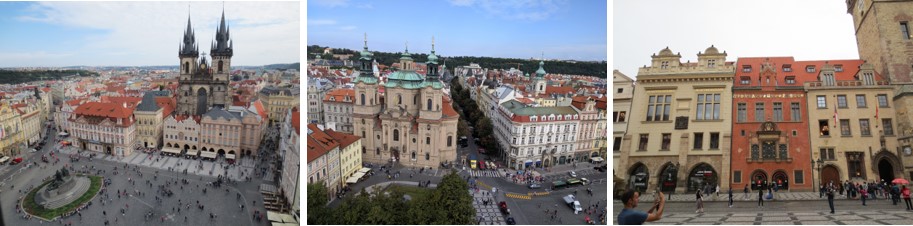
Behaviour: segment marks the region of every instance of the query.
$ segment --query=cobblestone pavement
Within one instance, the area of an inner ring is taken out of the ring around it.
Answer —
[[[189,174],[208,176],[226,175],[233,180],[241,180],[253,172],[256,160],[246,157],[240,158],[238,164],[225,167],[228,165],[224,159],[220,159],[215,161],[205,160],[196,160],[173,156],[162,156],[157,153],[149,154],[139,152],[135,152],[128,156],[122,157],[100,154],[96,152],[82,151],[80,155],[87,157],[91,154],[97,154],[95,158],[104,160],[148,167],[177,172],[182,172],[186,169]],[[59,153],[64,155],[77,154],[77,148],[70,146],[70,147],[59,149]],[[271,179],[272,176],[266,175],[265,179]]]
[[[754,225],[766,224],[783,225],[835,225],[870,225],[874,224],[891,225],[913,225],[913,211],[906,211],[902,204],[894,205],[888,200],[869,201],[867,206],[862,206],[860,200],[846,200],[836,199],[835,204],[835,213],[831,214],[826,200],[808,201],[779,201],[765,202],[764,207],[758,207],[756,202],[735,202],[731,208],[726,202],[704,202],[704,213],[695,213],[696,205],[692,202],[667,203],[661,220],[647,223],[650,224],[682,225],[693,224],[716,225],[722,224],[729,225],[743,224]],[[616,200],[613,204],[613,222],[617,225],[617,216],[623,208],[622,203]],[[636,209],[644,212],[653,202],[641,202]]]
[[[481,219],[479,225],[505,225],[506,223],[504,215],[500,211],[497,205],[498,200],[503,200],[503,198],[497,199],[495,197],[490,191],[483,191],[476,192],[472,189],[468,190],[473,197],[473,207],[475,207],[476,211],[477,220]],[[484,200],[488,200],[487,206],[485,203]]]
[[[819,198],[819,194],[816,192],[775,192],[773,201],[780,200],[796,201],[803,200],[826,200],[826,198]],[[684,194],[680,193],[672,194],[671,199],[669,198],[669,194],[665,193],[667,201],[676,202],[694,202],[696,198],[696,194],[689,192]],[[758,196],[757,192],[745,194],[742,192],[735,193],[734,191],[733,196],[734,201],[738,202],[745,201],[757,202]],[[705,202],[710,201],[715,201],[728,202],[728,193],[721,191],[718,196],[716,195],[710,195],[706,196]],[[642,202],[652,202],[654,199],[652,195],[641,195],[639,200]],[[837,199],[846,199],[844,198],[838,197]],[[772,201],[770,200],[765,200],[766,201]]]

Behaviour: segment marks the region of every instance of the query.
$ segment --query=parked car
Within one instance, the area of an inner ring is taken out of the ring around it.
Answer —
[[[503,214],[508,215],[510,214],[510,210],[509,210],[505,201],[501,201],[499,204],[499,208],[502,213]]]
[[[570,171],[569,174],[570,176],[576,178],[577,176],[576,172],[574,171]]]
[[[15,165],[20,163],[24,160],[20,157],[16,157],[18,158],[14,158],[10,163],[10,165]]]
[[[541,188],[541,184],[531,183],[533,184],[529,184],[528,187],[530,189],[536,189]]]

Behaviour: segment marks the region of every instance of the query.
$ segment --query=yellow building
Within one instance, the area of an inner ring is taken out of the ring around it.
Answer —
[[[339,181],[342,187],[347,187],[346,181],[356,172],[362,168],[362,164],[361,151],[363,146],[361,144],[361,137],[331,130],[326,130],[325,132],[336,141],[340,143],[339,147],[340,151],[339,160],[341,177]]]
[[[262,88],[258,94],[258,96],[268,112],[270,124],[277,122],[281,122],[290,108],[299,106],[299,99],[300,97],[298,89],[288,88],[279,88],[271,86]]]
[[[848,180],[856,182],[879,180],[890,181],[903,175],[902,161],[896,153],[900,151],[897,139],[897,116],[890,100],[894,95],[893,86],[875,73],[874,66],[861,60],[848,60],[826,62],[821,68],[818,81],[805,83],[809,108],[809,128],[814,161],[819,183],[839,182]]]
[[[23,130],[22,138],[25,144],[29,146],[33,145],[41,141],[40,132],[41,128],[40,117],[40,111],[36,105],[32,104],[21,103],[19,104],[13,104],[12,106],[20,116],[21,121]]]
[[[23,148],[21,143],[22,129],[21,117],[12,107],[8,102],[0,102],[0,154],[7,156],[14,156],[20,154]]]
[[[664,191],[689,192],[707,185],[719,185],[723,191],[729,187],[730,168],[732,81],[735,71],[731,63],[726,61],[726,52],[720,53],[715,47],[711,46],[702,53],[698,53],[698,62],[682,63],[680,54],[675,54],[667,48],[652,56],[652,66],[639,68],[630,114],[636,117],[629,120],[629,125],[623,139],[620,161],[622,172],[618,172],[619,176],[626,179],[629,187],[641,191],[659,189]]]

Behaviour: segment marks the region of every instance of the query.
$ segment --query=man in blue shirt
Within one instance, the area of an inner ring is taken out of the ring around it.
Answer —
[[[646,213],[633,209],[637,207],[639,196],[639,192],[628,190],[620,197],[624,205],[624,209],[619,214],[617,218],[618,225],[640,225],[646,222],[650,222],[660,220],[664,209],[665,199],[661,191],[655,197],[654,205]]]

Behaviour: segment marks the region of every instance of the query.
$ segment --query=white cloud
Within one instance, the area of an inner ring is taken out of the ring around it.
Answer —
[[[184,31],[187,25],[188,5],[182,2],[41,2],[31,6],[27,11],[31,14],[17,18],[22,21],[41,22],[63,26],[79,30],[98,30],[91,35],[83,37],[80,54],[97,52],[97,55],[119,55],[125,52],[131,53],[132,57],[118,57],[102,62],[85,62],[79,61],[67,62],[63,64],[116,65],[167,65],[177,63],[176,54]],[[300,61],[300,15],[298,2],[225,2],[224,6],[226,21],[230,28],[235,50],[233,60],[235,65],[257,65]],[[208,52],[221,16],[223,3],[219,2],[192,2],[190,6],[190,18],[201,51]],[[97,56],[88,56],[80,58],[92,58]]]

